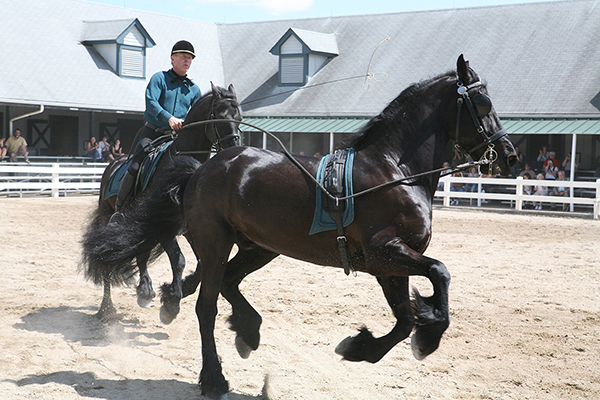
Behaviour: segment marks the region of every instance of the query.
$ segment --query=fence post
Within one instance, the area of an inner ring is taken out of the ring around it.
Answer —
[[[523,180],[524,180],[522,176],[517,176],[519,177],[516,177],[517,182],[516,187],[516,192],[517,198],[515,208],[518,212],[522,210],[523,201],[521,197],[523,194]]]
[[[451,183],[450,181],[445,181],[444,184],[444,193],[443,204],[445,207],[449,207],[450,205],[450,199],[449,195],[450,191]]]
[[[51,183],[52,181],[51,195],[54,199],[59,197],[59,192],[60,174],[59,170],[60,166],[58,163],[53,163],[52,166],[52,176]]]
[[[600,219],[600,179],[596,179],[597,186],[596,189],[596,199],[593,206],[593,219],[596,220]]]

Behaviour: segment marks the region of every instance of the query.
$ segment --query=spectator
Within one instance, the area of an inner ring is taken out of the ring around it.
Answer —
[[[469,192],[477,192],[477,188],[478,184],[476,183],[467,183],[464,188],[464,191]],[[468,173],[468,177],[473,178],[475,178],[479,176],[479,174],[476,167],[471,167]]]
[[[536,196],[547,196],[548,194],[548,190],[546,186],[543,186],[540,184],[534,186],[534,191],[533,195]],[[538,210],[542,210],[542,202],[536,202],[535,205],[535,209]],[[540,172],[537,176],[538,181],[539,180],[544,180],[544,175]]]
[[[569,195],[568,194],[565,186],[557,186],[552,188],[552,190],[550,194],[553,196],[565,197]],[[563,171],[559,171],[558,174],[557,181],[568,181],[568,178],[565,177],[565,172]],[[557,203],[552,203],[551,209],[555,209]],[[566,204],[563,204],[563,212],[566,208]]]
[[[102,158],[105,162],[109,162],[114,160],[114,158],[110,150],[111,147],[107,140],[107,136],[103,136],[102,140],[99,144],[99,150],[101,154]]]
[[[536,163],[536,171],[541,171],[544,165],[544,163],[549,157],[549,153],[547,148],[548,147],[544,145],[539,151],[539,155],[537,156]]]
[[[550,180],[556,180],[559,169],[554,163],[552,159],[548,159],[546,164],[543,169],[544,171],[545,179]]]
[[[450,189],[450,191],[459,192],[464,192],[464,183],[452,182]],[[449,200],[451,200],[450,204],[453,205],[459,205],[461,199],[457,198],[452,198]],[[459,171],[452,174],[453,177],[463,177],[463,173]]]
[[[119,139],[118,138],[115,142],[115,144],[111,147],[111,151],[114,159],[120,158],[121,157],[125,155],[122,148],[121,143]]]
[[[7,153],[7,149],[4,143],[5,142],[5,138],[4,137],[0,137],[0,162],[3,161]]]
[[[529,163],[526,163],[523,171],[521,171],[519,175],[524,177],[526,174],[528,177],[528,179],[535,179],[536,175],[535,173],[531,168]]]
[[[515,165],[511,168],[511,175],[514,177],[519,176],[519,175],[523,168],[523,164],[524,156],[522,152],[520,150],[518,146],[515,146],[515,153],[517,154],[516,161]]]
[[[571,177],[571,155],[572,154],[568,153],[562,163],[562,167],[565,172],[565,176]],[[577,163],[574,164],[575,168],[574,174],[575,173],[576,173],[578,165]]]
[[[465,156],[462,151],[455,147],[454,150],[454,156],[451,164],[452,166],[453,167],[457,167],[455,166],[460,165],[466,162],[466,160]]]
[[[533,195],[532,186],[528,185],[524,185],[523,188],[523,194],[528,195]],[[533,209],[534,207],[534,203],[530,201],[524,201],[523,206],[523,208],[528,209]],[[529,174],[524,174],[522,176],[524,180],[529,180],[531,179]]]
[[[450,172],[451,170],[449,162],[444,162],[443,164],[443,168],[444,168],[441,172],[440,176],[444,176]],[[442,182],[438,182],[437,189],[435,190],[444,190],[444,183]]]
[[[96,140],[96,138],[92,136],[86,146],[86,156],[92,158],[92,162],[96,162],[97,160],[102,158],[102,154],[99,150],[99,145]]]
[[[546,167],[549,161],[552,161],[554,165],[554,166],[558,168],[560,165],[560,161],[556,158],[556,154],[554,151],[550,151],[549,153],[549,157],[545,161],[543,166]]]
[[[20,129],[15,129],[14,136],[10,137],[6,141],[7,152],[12,162],[16,162],[16,156],[18,152],[24,156],[25,162],[30,163],[28,156],[29,153],[27,147],[27,143],[25,139],[21,135]]]

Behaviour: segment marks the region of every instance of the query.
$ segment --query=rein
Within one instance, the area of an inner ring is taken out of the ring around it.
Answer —
[[[268,131],[249,123],[242,121],[223,119],[211,120],[195,122],[185,126],[201,125],[216,122],[232,122],[248,126],[258,130],[270,136],[280,145],[284,153],[312,182],[316,184],[325,195],[336,202],[342,201],[357,197],[378,190],[382,188],[399,184],[418,178],[442,172],[448,168],[441,168],[417,174],[387,182],[348,196],[342,197],[336,197],[330,194],[325,188],[286,148],[279,138],[272,133]],[[460,171],[466,170],[474,166],[486,165],[490,165],[496,160],[487,158],[488,154],[492,155],[492,153],[486,151],[480,160],[461,164],[453,168],[448,172],[441,175],[444,176]]]

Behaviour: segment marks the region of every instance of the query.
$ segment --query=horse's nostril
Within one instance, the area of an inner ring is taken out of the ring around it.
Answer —
[[[508,163],[511,167],[515,165],[517,161],[517,159],[516,155],[512,155],[508,157]]]

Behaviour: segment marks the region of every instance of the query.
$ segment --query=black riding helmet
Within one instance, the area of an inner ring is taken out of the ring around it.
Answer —
[[[193,46],[190,42],[183,40],[176,42],[172,49],[171,55],[175,54],[176,53],[186,53],[190,54],[194,59],[195,57],[195,51]]]

